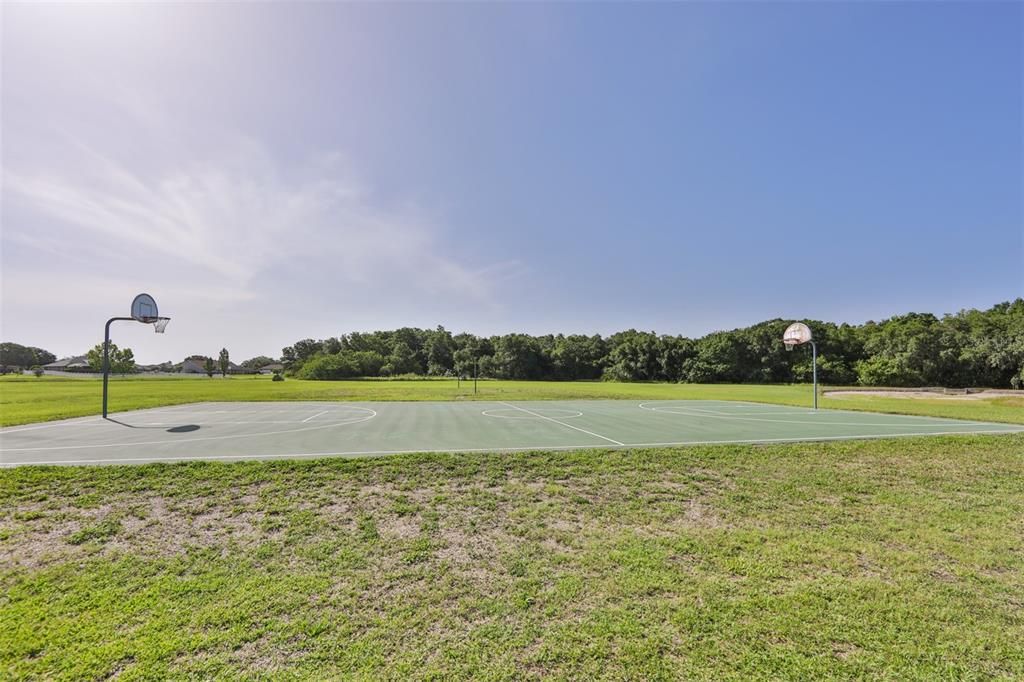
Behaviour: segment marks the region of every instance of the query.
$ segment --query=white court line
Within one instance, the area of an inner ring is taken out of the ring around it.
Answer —
[[[32,426],[7,428],[0,430],[0,436],[8,434],[41,429],[68,426],[95,425],[104,423],[101,418],[96,418],[85,421],[62,421],[58,422]]]
[[[203,426],[244,425],[274,424],[281,425],[293,425],[304,422],[297,422],[293,420],[261,420],[257,421],[212,421]],[[130,428],[134,427],[151,426],[182,426],[181,422],[141,422],[139,423],[130,425]],[[333,422],[343,421],[347,423],[348,420],[354,419],[354,417],[349,417],[344,419]],[[322,419],[320,423],[324,423]]]
[[[741,412],[719,411],[702,408],[691,407],[682,405],[665,405],[658,408],[648,408],[657,411],[672,409],[682,409],[695,412],[727,416],[787,415],[806,414],[815,414],[811,408],[782,410],[764,410],[749,412]],[[823,414],[823,411],[818,412]]]
[[[16,466],[96,464],[137,462],[144,463],[187,461],[246,460],[291,459],[318,457],[347,457],[437,453],[441,454],[474,453],[490,453],[592,449],[615,449],[628,448],[770,443],[842,441],[878,439],[891,439],[922,436],[995,434],[1018,433],[1022,430],[1013,431],[1000,430],[996,431],[957,431],[898,434],[876,434],[849,436],[831,436],[788,438],[686,441],[655,443],[633,443],[614,446],[577,445],[557,446],[503,447],[448,449],[442,448],[407,450],[352,451],[253,455],[212,455],[135,458],[123,458],[33,461],[13,463],[0,463],[0,468],[12,468]]]
[[[513,408],[534,416],[560,425],[610,442],[620,446],[625,444],[615,440],[604,436],[557,420],[505,402],[500,402],[500,404]]]
[[[229,414],[246,415],[251,413],[247,409],[230,410],[208,410],[180,411],[184,408],[208,403],[190,403],[183,405],[165,407],[145,408],[110,414],[110,420],[99,417],[80,417],[40,424],[0,428],[0,438],[4,435],[42,429],[75,426],[100,426],[109,424],[111,419],[125,419],[135,416],[164,416],[163,412],[174,412],[174,416],[203,417],[214,414]],[[221,421],[209,420],[210,424],[222,425],[272,423],[281,424],[294,424],[294,421]],[[267,414],[306,411],[299,406],[294,409],[253,410],[256,416]],[[363,410],[370,409],[349,405],[342,405],[342,409]],[[178,422],[144,422],[148,425],[172,424]],[[331,410],[327,410],[313,417],[323,415]],[[261,404],[249,402],[245,405]]]
[[[754,413],[766,415],[777,414],[789,414],[781,411],[786,409],[799,410],[791,414],[807,414],[812,415],[841,414],[853,416],[871,415],[918,419],[930,423],[949,425],[990,425],[990,422],[898,413],[879,412],[868,410],[851,410],[832,407],[825,407],[815,410],[810,407],[802,408],[793,405],[774,403],[761,403],[749,401],[701,400],[670,399],[658,401],[648,401],[643,404],[651,404],[655,402],[677,403],[684,402],[714,402],[729,406],[738,405],[748,405],[754,407],[771,408]],[[666,408],[677,408],[687,410],[700,410],[684,405],[665,405]],[[718,413],[729,416],[735,414],[746,414],[727,411]]]
[[[317,430],[365,422],[377,416],[377,412],[368,408],[359,408],[372,413],[367,416],[310,427],[277,431],[249,433],[181,439],[170,439],[158,441],[138,442],[130,441],[126,442],[44,447],[20,448],[0,448],[0,454],[11,452],[20,452],[72,450],[117,447],[135,447],[143,445],[161,445],[214,440],[237,439],[252,437],[268,436]]]
[[[301,421],[303,422],[300,423],[306,423],[314,419],[319,416],[321,416],[331,411],[329,410],[325,410],[321,412],[311,416]]]
[[[923,420],[919,422],[889,422],[883,423],[822,421],[816,417],[813,421],[792,420],[738,416],[731,414],[712,414],[706,411],[696,413],[690,408],[679,406],[645,407],[651,403],[642,403],[638,405],[641,409],[662,414],[671,414],[679,416],[775,423],[782,423],[803,425],[848,426],[875,426],[905,428],[914,428],[931,424],[946,426],[958,425],[969,425],[990,426],[992,423],[982,422],[954,421],[941,421],[934,418],[905,415],[887,415],[897,419],[907,418]],[[863,413],[869,415],[876,416],[880,413]]]
[[[628,447],[658,447],[711,444],[751,444],[764,443],[840,441],[868,439],[880,439],[950,435],[1003,434],[1024,432],[1024,428],[994,430],[954,431],[942,431],[907,433],[872,434],[839,436],[815,436],[786,438],[718,440],[656,443],[637,443],[629,444]]]
[[[484,410],[480,412],[484,416],[495,418],[519,420],[528,420],[533,417],[528,416],[526,417],[491,414],[500,410]],[[561,419],[574,418],[583,416],[582,412],[573,410],[569,410],[561,408],[543,408],[549,411],[560,411],[569,412],[570,414],[560,416]]]
[[[165,411],[173,411],[188,408],[194,408],[206,404],[212,404],[208,401],[203,402],[181,403],[172,405],[158,406],[150,408],[141,408],[134,410],[129,410],[129,412],[140,411],[154,411],[158,410]]]

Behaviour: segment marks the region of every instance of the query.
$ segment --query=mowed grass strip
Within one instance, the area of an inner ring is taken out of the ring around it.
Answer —
[[[1024,679],[1024,434],[808,444],[465,456],[425,455],[356,460],[74,468],[27,467],[0,471],[0,676],[9,679],[313,678],[408,679],[825,679]]]
[[[128,377],[112,379],[110,389],[110,410],[114,412],[206,401],[367,401],[479,400],[484,401],[606,399],[659,400],[687,399],[736,400],[810,407],[813,398],[809,385],[755,385],[588,382],[543,382],[488,380],[479,382],[476,394],[470,381],[459,384],[453,379],[314,381],[292,379],[274,383],[269,376],[250,377],[238,376],[225,379],[201,377],[176,378]],[[100,414],[102,385],[99,379],[17,376],[0,378],[0,427]],[[1024,423],[1024,397],[1005,396],[988,399],[956,400],[947,398],[915,399],[854,395],[837,398],[822,397],[819,404],[825,408],[871,411],[1010,423]]]

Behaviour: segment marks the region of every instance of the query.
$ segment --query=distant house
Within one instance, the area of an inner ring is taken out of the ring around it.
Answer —
[[[49,371],[76,372],[88,372],[93,371],[89,364],[86,356],[76,356],[65,358],[42,366],[43,369]]]
[[[184,360],[181,364],[175,366],[175,371],[187,374],[207,374],[205,367],[206,358],[193,356]],[[242,374],[253,373],[253,371],[242,367],[233,362],[228,362],[227,374]],[[221,374],[220,364],[218,360],[214,359],[214,374],[217,375]]]
[[[271,363],[260,368],[259,371],[260,374],[272,374],[276,372],[283,372],[284,368],[283,364],[279,363]]]
[[[142,373],[157,373],[159,372],[168,373],[176,371],[175,366],[170,361],[162,363],[147,365],[136,365],[136,371]]]
[[[203,361],[190,358],[185,360],[184,360],[179,371],[182,373],[191,374],[206,374],[206,370],[204,366],[205,360]]]

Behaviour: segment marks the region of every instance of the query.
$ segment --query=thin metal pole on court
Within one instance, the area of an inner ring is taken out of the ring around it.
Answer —
[[[813,381],[814,399],[814,410],[818,410],[817,364],[817,354],[816,343],[811,339],[812,351]]]
[[[474,362],[474,394],[478,393],[477,392],[478,365],[479,359],[477,358]]]
[[[810,343],[812,347],[812,358],[813,390],[814,394],[813,403],[813,408],[816,412],[818,408],[817,365],[817,348],[810,328],[805,324],[801,322],[795,322],[787,327],[783,335],[783,342],[786,346],[787,350],[792,350],[798,345]]]
[[[113,317],[108,320],[105,325],[102,366],[103,378],[102,405],[102,417],[106,419],[108,411],[108,390],[109,368],[110,324],[116,321],[134,321],[133,317]]]

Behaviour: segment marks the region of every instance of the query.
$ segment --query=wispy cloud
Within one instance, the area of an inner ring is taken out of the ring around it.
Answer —
[[[244,354],[271,353],[300,337],[333,335],[354,329],[444,322],[454,311],[497,312],[504,304],[497,291],[525,272],[516,261],[463,259],[472,244],[454,248],[442,217],[410,202],[387,203],[374,193],[340,154],[321,155],[295,166],[283,166],[255,141],[238,140],[211,156],[182,164],[170,153],[131,164],[82,146],[69,145],[61,159],[42,158],[30,169],[7,166],[3,172],[4,222],[3,335],[47,346],[61,354],[75,354],[95,344],[95,322],[118,312],[138,290],[150,290],[161,303],[161,311],[175,317],[175,333],[156,345],[150,338],[141,345],[163,358],[229,346]]]
[[[5,168],[5,191],[40,212],[79,231],[67,248],[78,249],[84,243],[101,253],[140,256],[163,264],[186,266],[209,277],[213,283],[243,291],[269,269],[296,260],[328,267],[336,283],[364,286],[397,279],[432,292],[463,296],[478,301],[489,299],[492,278],[484,271],[470,269],[446,256],[439,222],[412,206],[380,206],[337,154],[313,159],[300,168],[282,171],[256,142],[239,140],[226,155],[157,174],[142,172],[92,150],[84,149],[74,178],[52,169],[34,173]],[[9,226],[5,238],[50,249],[62,241],[34,226],[22,232],[17,224]],[[515,271],[515,264],[497,263],[497,270]]]

